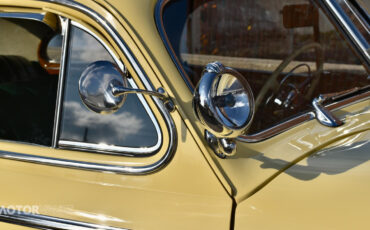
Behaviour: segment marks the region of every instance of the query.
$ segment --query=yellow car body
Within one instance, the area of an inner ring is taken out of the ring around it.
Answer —
[[[159,33],[154,14],[161,9],[156,0],[122,1],[97,0],[93,1],[44,1],[0,0],[0,12],[52,13],[72,20],[96,34],[126,66],[139,88],[144,89],[148,87],[118,41],[124,41],[140,67],[152,84],[152,89],[163,88],[174,103],[175,109],[164,117],[154,97],[144,96],[157,119],[163,136],[162,144],[156,154],[146,157],[116,156],[71,149],[47,147],[15,142],[0,141],[1,200],[0,229],[20,229],[37,228],[76,229],[81,224],[81,229],[264,229],[369,229],[368,215],[370,211],[370,186],[368,182],[370,175],[370,106],[369,91],[336,108],[334,114],[345,121],[345,125],[336,128],[324,126],[312,118],[265,140],[253,143],[237,140],[237,154],[233,157],[222,159],[214,155],[203,136],[204,128],[193,112],[192,103],[193,96],[174,63]],[[21,215],[13,216],[3,211],[18,207],[37,206],[37,213],[28,218]],[[131,173],[124,168],[145,168],[149,166],[158,167],[143,173]],[[115,171],[108,167],[94,168],[94,164],[117,166]]]

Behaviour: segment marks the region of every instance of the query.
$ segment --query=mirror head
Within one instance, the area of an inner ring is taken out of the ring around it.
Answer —
[[[249,127],[253,118],[254,110],[254,99],[252,91],[248,83],[244,77],[236,71],[230,68],[224,67],[220,62],[215,62],[207,65],[204,70],[201,78],[195,90],[193,100],[193,106],[195,113],[200,121],[206,128],[210,132],[218,138],[235,138],[243,134]]]
[[[79,93],[82,100],[88,109],[100,114],[110,114],[116,112],[124,103],[126,99],[127,95],[113,96],[113,89],[120,87],[127,87],[128,84],[125,75],[120,71],[118,67],[112,63],[108,61],[97,61],[87,66],[85,70],[81,74],[79,82]]]

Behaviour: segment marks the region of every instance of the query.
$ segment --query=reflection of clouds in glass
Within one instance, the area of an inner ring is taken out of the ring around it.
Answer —
[[[94,129],[96,130],[100,128],[105,130],[109,130],[109,133],[105,133],[105,140],[114,139],[121,141],[125,140],[129,135],[134,135],[138,134],[143,127],[143,121],[136,116],[130,112],[126,112],[107,115],[103,115],[94,113],[83,108],[80,103],[76,102],[64,102],[64,110],[69,112],[65,113],[64,119],[69,121],[67,122],[83,129],[88,128]],[[71,139],[77,139],[77,140],[81,138],[81,133],[75,132],[66,128],[63,135]]]
[[[97,45],[97,40],[93,37],[90,35],[86,33],[75,33],[74,43],[73,46],[74,52],[72,52],[72,58],[76,60],[82,61],[88,63],[93,62],[97,60],[106,60],[113,61],[112,58],[103,46],[99,45]]]

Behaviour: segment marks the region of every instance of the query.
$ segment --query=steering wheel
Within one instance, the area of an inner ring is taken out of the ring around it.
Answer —
[[[266,96],[267,93],[271,90],[273,91],[273,95],[275,95],[279,89],[280,84],[277,79],[278,77],[287,66],[292,61],[299,55],[306,50],[314,48],[319,49],[319,53],[323,54],[323,49],[321,45],[317,42],[313,42],[305,45],[296,50],[285,59],[280,64],[274,71],[262,88],[259,93],[256,99],[255,103],[256,109],[258,109]],[[315,75],[311,84],[311,87],[307,93],[307,95],[311,95],[312,94],[316,84],[318,83],[319,77],[320,74],[323,68],[323,59],[324,58],[320,57],[319,58],[317,69],[315,72],[316,77]],[[263,102],[266,103],[268,102]]]
[[[38,57],[40,65],[43,68],[49,73],[47,74],[55,75],[59,74],[60,66],[60,61],[54,60],[49,58],[48,53],[48,49],[49,43],[50,41],[58,36],[62,36],[59,34],[51,34],[41,39],[40,43],[38,47]]]

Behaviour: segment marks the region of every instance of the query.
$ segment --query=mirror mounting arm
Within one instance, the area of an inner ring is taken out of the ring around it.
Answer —
[[[139,89],[129,88],[124,87],[120,86],[113,86],[112,84],[112,94],[117,97],[122,95],[131,94],[142,94],[146,95],[155,96],[164,101],[169,100],[169,97],[167,96],[162,88],[159,88],[158,91],[151,91]],[[160,90],[161,89],[163,90]]]
[[[151,91],[139,89],[128,88],[127,75],[120,70],[118,66],[108,61],[96,61],[87,66],[80,76],[79,85],[79,93],[82,101],[88,109],[100,114],[110,114],[119,110],[122,106],[127,98],[127,94],[143,94],[158,97],[163,103],[166,109],[170,112],[174,111],[175,107],[171,99],[162,87],[155,91]]]
[[[117,97],[124,95],[131,94],[141,94],[158,97],[161,101],[162,100],[165,106],[169,112],[173,112],[175,108],[175,107],[169,96],[167,94],[164,89],[160,87],[157,91],[152,91],[144,90],[140,89],[128,88],[121,86],[111,84],[113,97],[114,96]]]

